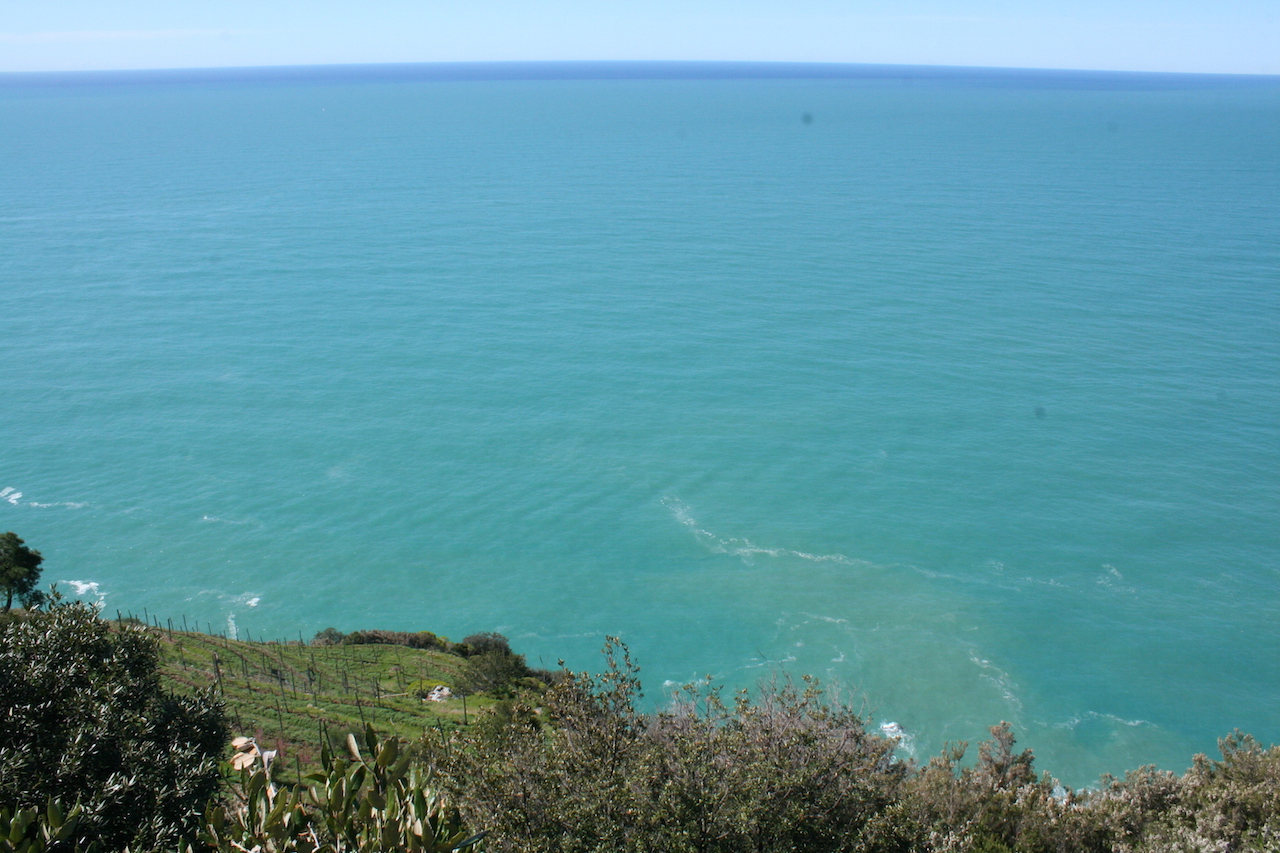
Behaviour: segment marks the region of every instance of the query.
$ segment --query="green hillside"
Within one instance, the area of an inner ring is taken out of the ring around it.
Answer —
[[[464,657],[444,651],[383,644],[310,645],[299,642],[233,640],[207,634],[152,626],[145,629],[159,641],[162,682],[171,691],[185,695],[216,684],[225,702],[234,733],[256,738],[263,749],[280,749],[278,778],[289,779],[316,767],[321,731],[327,731],[332,741],[340,741],[349,732],[362,732],[368,722],[384,733],[415,739],[434,729],[442,736],[493,706],[495,699],[488,694],[459,695],[473,674],[474,665]],[[455,697],[439,702],[424,698],[436,685],[447,685]]]

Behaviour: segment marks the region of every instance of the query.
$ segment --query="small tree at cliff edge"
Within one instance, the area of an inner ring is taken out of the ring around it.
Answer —
[[[0,536],[0,590],[7,594],[3,610],[6,614],[12,607],[14,596],[24,599],[33,593],[41,573],[40,566],[44,559],[38,551],[28,548],[14,532],[6,532]]]

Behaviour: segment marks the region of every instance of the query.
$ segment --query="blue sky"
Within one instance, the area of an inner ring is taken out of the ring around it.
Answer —
[[[815,61],[1280,74],[1280,0],[1044,0],[789,0],[453,0],[252,0],[0,0],[0,71],[70,70],[387,62],[573,59],[670,59]]]

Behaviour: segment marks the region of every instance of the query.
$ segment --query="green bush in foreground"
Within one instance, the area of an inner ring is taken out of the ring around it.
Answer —
[[[74,839],[81,811],[78,807],[68,814],[54,801],[50,801],[45,809],[26,808],[12,809],[0,807],[0,853],[44,853],[51,850],[63,850],[74,844]],[[95,843],[79,849],[86,853],[92,853],[97,849]]]
[[[469,837],[458,816],[426,782],[426,777],[409,744],[397,738],[380,739],[370,726],[364,736],[365,756],[353,734],[347,737],[347,757],[335,756],[325,743],[322,747],[322,772],[309,776],[305,786],[278,790],[261,767],[243,774],[240,783],[231,787],[230,803],[212,806],[202,824],[201,847],[189,847],[187,853],[203,850],[225,853],[252,850],[269,853],[439,853],[464,850],[479,841],[481,836]]]
[[[222,713],[213,696],[176,700],[157,687],[155,640],[134,626],[112,630],[90,607],[55,603],[50,611],[10,615],[0,622],[0,853],[105,853],[178,849],[187,853],[369,853],[398,850],[437,853],[471,847],[525,853],[772,851],[878,853],[1226,853],[1280,850],[1280,752],[1237,732],[1220,741],[1221,761],[1199,756],[1183,776],[1144,767],[1120,779],[1106,777],[1097,791],[1071,792],[1035,772],[1031,751],[1019,751],[1007,723],[996,726],[969,766],[962,744],[921,765],[894,759],[895,742],[868,730],[860,717],[809,681],[767,684],[753,700],[744,693],[727,700],[710,684],[687,688],[672,706],[654,715],[636,711],[641,683],[624,646],[611,639],[605,649],[608,666],[599,676],[568,672],[498,703],[473,726],[427,734],[417,745],[367,729],[336,754],[326,736],[320,746],[322,770],[293,787],[277,786],[263,769],[219,777],[214,758],[227,749]],[[495,634],[469,644],[470,658],[513,654]]]
[[[1016,741],[1007,723],[991,727],[992,740],[980,745],[978,759],[973,767],[960,766],[967,747],[961,743],[913,771],[903,791],[907,816],[928,839],[923,849],[934,851],[980,851],[984,853],[1068,853],[1088,853],[1111,850],[1108,830],[1080,795],[1058,786],[1047,774],[1037,779],[1030,750],[1014,751]]]
[[[75,828],[65,843],[98,843],[103,850],[168,848],[180,839],[193,837],[206,804],[219,788],[218,760],[224,750],[228,735],[223,708],[210,692],[194,698],[175,697],[160,689],[156,642],[134,627],[113,631],[88,604],[55,604],[48,613],[31,612],[0,625],[0,807],[11,809],[11,821],[22,810],[46,812],[51,802],[70,812],[75,806]]]
[[[567,674],[547,690],[540,710],[516,702],[505,716],[436,749],[435,762],[471,824],[490,829],[490,848],[499,851],[661,851],[910,850],[916,835],[902,832],[894,812],[907,767],[892,760],[894,742],[866,732],[857,716],[843,707],[824,702],[814,685],[778,687],[753,703],[743,695],[727,705],[715,690],[691,690],[669,711],[647,717],[634,709],[640,686],[626,649],[613,640],[605,649],[609,667],[603,675]]]
[[[1264,748],[1251,737],[1237,731],[1218,741],[1222,757],[1219,762],[1198,754],[1192,767],[1181,777],[1149,766],[1131,772],[1122,780],[1104,776],[1105,788],[1090,802],[1112,831],[1113,849],[1121,853],[1227,851],[1280,851],[1280,747]]]
[[[766,685],[754,701],[743,694],[726,703],[711,685],[687,689],[671,709],[649,716],[635,711],[640,684],[624,647],[612,639],[606,647],[607,671],[598,677],[568,672],[535,704],[518,701],[499,706],[500,713],[434,747],[433,762],[469,823],[489,829],[491,850],[515,853],[782,851],[927,851],[941,853],[1226,853],[1230,851],[1280,851],[1280,747],[1265,748],[1238,732],[1221,741],[1222,761],[1199,757],[1183,777],[1146,767],[1121,780],[1106,778],[1098,791],[1073,792],[1036,773],[1030,750],[1018,751],[1008,724],[995,725],[972,766],[965,766],[963,743],[921,766],[893,759],[894,741],[869,733],[855,712],[823,696],[815,683]]]

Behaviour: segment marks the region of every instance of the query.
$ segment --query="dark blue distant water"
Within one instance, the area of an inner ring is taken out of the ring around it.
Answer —
[[[649,696],[708,673],[739,687],[783,665],[861,691],[878,724],[897,724],[920,757],[1007,719],[1044,768],[1074,785],[1150,761],[1177,770],[1234,726],[1280,741],[1280,79],[869,68],[548,65],[0,76],[0,522],[46,554],[46,577],[106,602],[274,637],[360,627],[505,632],[535,662],[593,668],[604,634],[621,634],[640,660]]]

